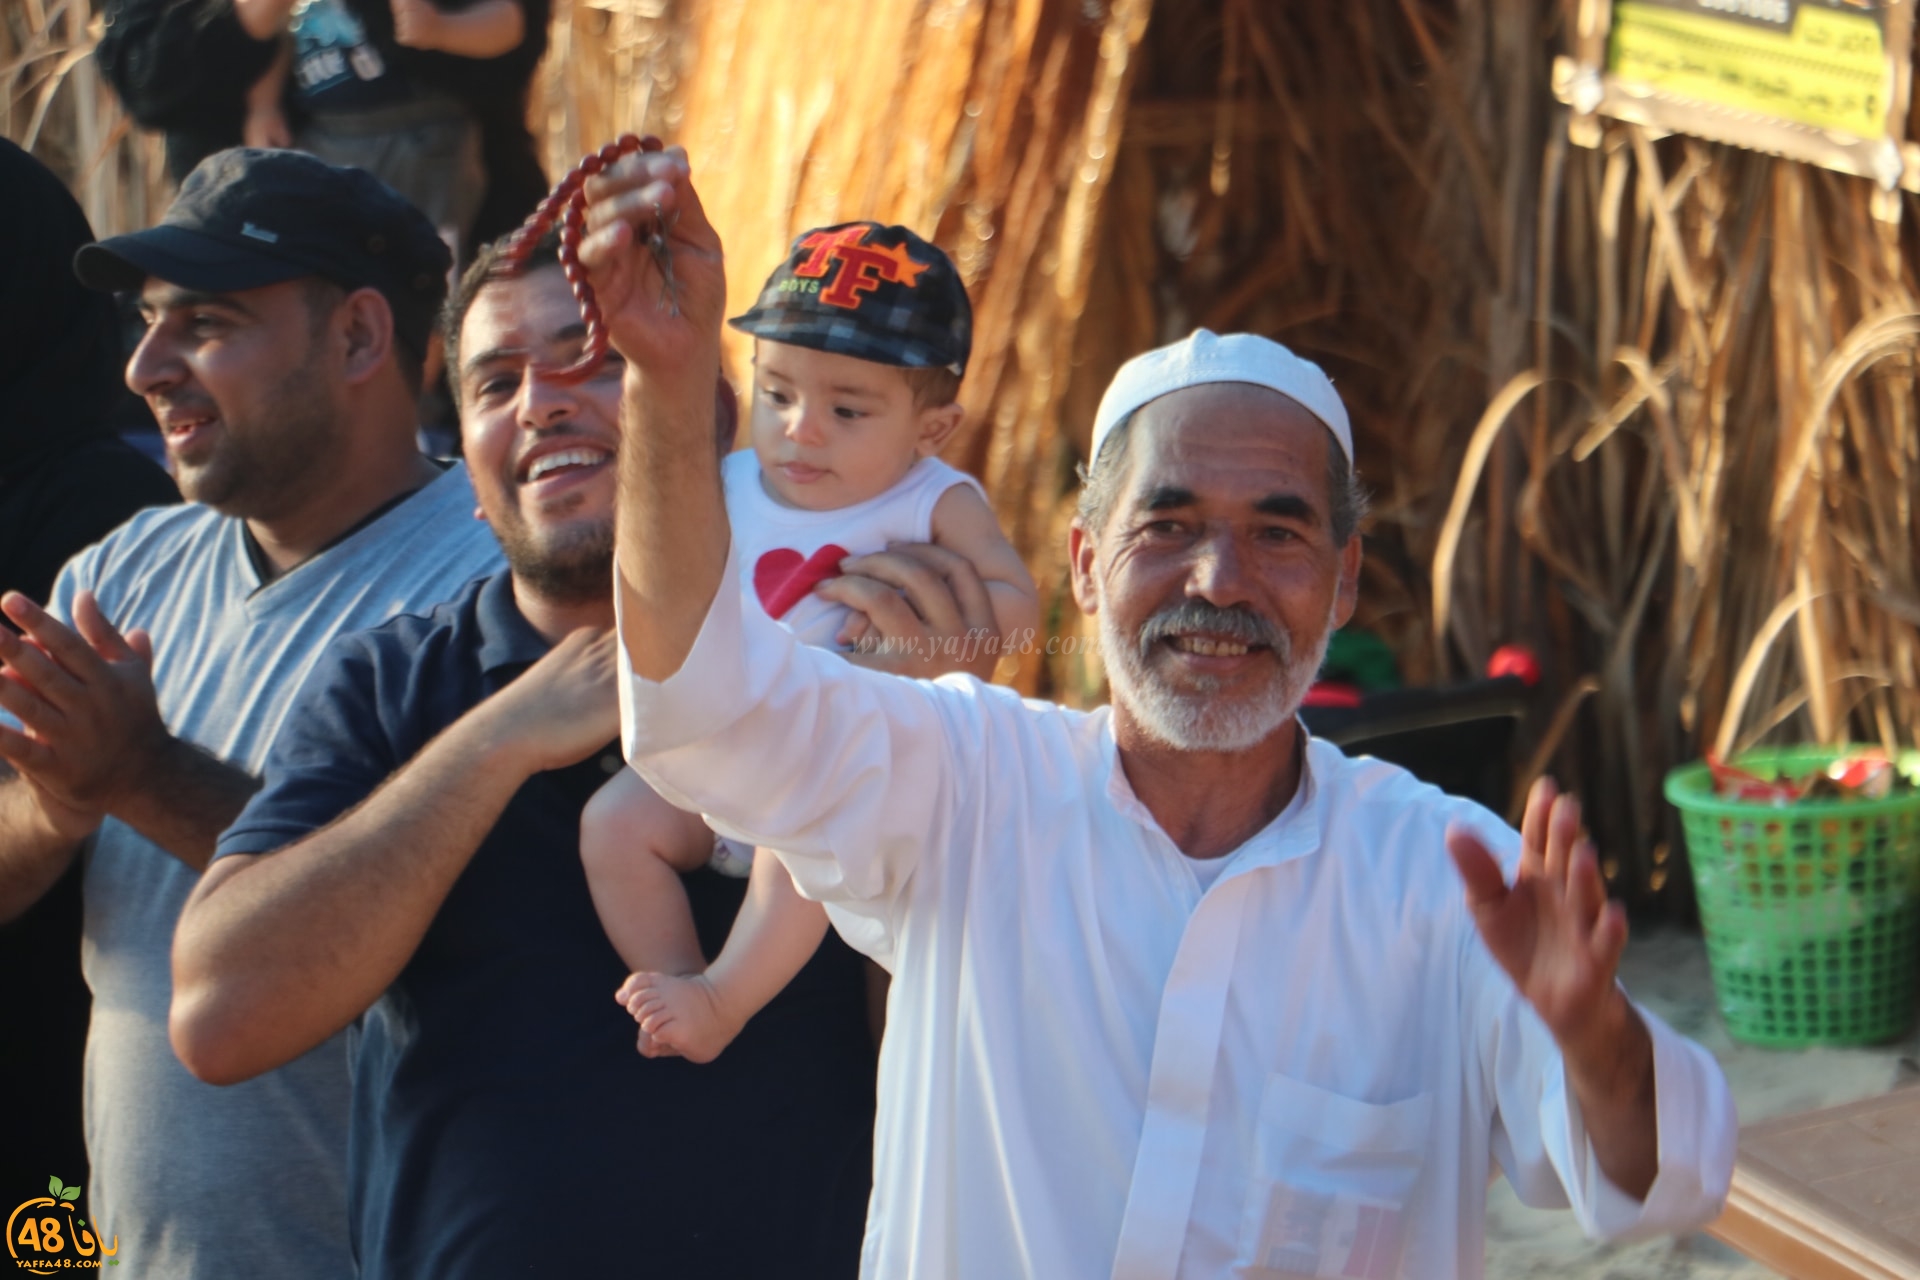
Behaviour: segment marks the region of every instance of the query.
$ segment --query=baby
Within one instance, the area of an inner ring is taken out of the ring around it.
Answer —
[[[935,456],[961,422],[958,391],[971,346],[971,308],[954,266],[942,251],[905,228],[859,221],[801,235],[765,285],[753,310],[729,323],[756,338],[749,450],[731,454],[723,463],[725,494],[743,593],[807,644],[838,649],[863,662],[860,641],[873,638],[868,618],[815,592],[850,557],[885,551],[891,543],[934,543],[969,561],[984,582],[1001,639],[1038,623],[1037,588],[1000,530],[978,483]],[[776,859],[714,836],[699,818],[671,807],[629,769],[601,789],[582,814],[581,851],[596,909],[611,941],[634,972],[616,996],[641,1025],[641,1052],[710,1062],[816,951],[828,926],[823,907],[802,898]],[[709,864],[726,873],[749,876],[748,893],[722,952],[706,965],[679,875]]]

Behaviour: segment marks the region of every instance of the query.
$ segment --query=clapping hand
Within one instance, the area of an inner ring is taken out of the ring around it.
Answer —
[[[152,644],[144,630],[123,635],[109,622],[91,593],[80,591],[73,604],[73,627],[67,626],[21,594],[6,595],[4,612],[25,634],[20,636],[0,625],[0,705],[21,723],[20,730],[0,725],[0,756],[33,786],[43,808],[79,833],[90,829],[123,792],[139,787],[151,765],[173,742],[159,714],[151,673]]]

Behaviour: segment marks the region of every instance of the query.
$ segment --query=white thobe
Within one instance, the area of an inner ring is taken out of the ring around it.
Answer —
[[[807,647],[721,589],[682,670],[660,684],[622,672],[623,735],[630,760],[652,786],[728,835],[776,849],[803,894],[824,903],[844,937],[894,973],[880,1063],[874,1182],[861,1274],[869,1280],[1147,1280],[1319,1276],[1443,1278],[1482,1275],[1485,1197],[1494,1161],[1529,1205],[1571,1206],[1589,1235],[1610,1239],[1697,1228],[1717,1215],[1731,1175],[1737,1127],[1729,1092],[1712,1057],[1653,1018],[1660,1171],[1644,1203],[1624,1195],[1601,1174],[1553,1039],[1480,942],[1442,836],[1452,820],[1475,828],[1513,870],[1519,837],[1481,808],[1423,785],[1403,770],[1310,739],[1297,802],[1239,849],[1209,889],[1129,787],[1105,711],[1079,713],[956,676],[929,683],[879,675]]]

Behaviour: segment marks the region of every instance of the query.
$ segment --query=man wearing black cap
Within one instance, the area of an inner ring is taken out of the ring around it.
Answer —
[[[160,226],[82,248],[74,268],[92,288],[137,291],[149,328],[128,366],[127,381],[152,407],[188,506],[144,512],[67,565],[46,612],[15,595],[0,604],[34,643],[0,634],[0,705],[21,727],[0,726],[0,754],[13,773],[0,782],[0,920],[24,910],[79,853],[84,859],[87,914],[82,963],[95,998],[86,1081],[91,1215],[118,1261],[149,1277],[351,1275],[344,1182],[348,1084],[345,1044],[339,1036],[247,1085],[219,1091],[188,1076],[168,1045],[169,955],[175,921],[222,831],[242,808],[294,694],[331,636],[437,603],[501,562],[461,468],[442,471],[414,450],[414,402],[434,314],[444,294],[448,253],[424,218],[372,178],[291,152],[220,152],[195,169]]]

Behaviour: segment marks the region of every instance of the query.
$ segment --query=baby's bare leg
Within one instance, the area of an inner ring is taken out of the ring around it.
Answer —
[[[681,974],[696,973],[706,967],[680,873],[703,865],[711,849],[711,836],[698,817],[682,813],[651,790],[637,774],[624,769],[594,795],[582,813],[580,842],[581,856],[595,908],[610,941],[630,969]]]
[[[684,978],[660,973],[636,973],[623,988],[629,1010],[657,1044],[697,1062],[711,1061],[736,1037],[746,1022],[786,986],[816,951],[827,930],[824,908],[801,897],[783,866],[768,850],[756,850],[747,896],[723,950],[704,974]]]

